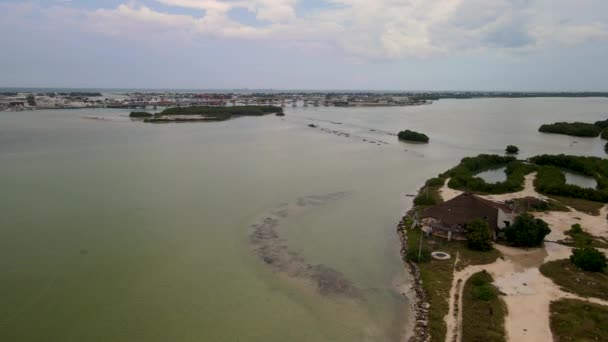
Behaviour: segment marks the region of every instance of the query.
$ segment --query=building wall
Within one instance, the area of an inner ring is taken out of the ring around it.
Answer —
[[[501,230],[505,228],[509,225],[513,224],[513,223],[515,219],[515,214],[513,213],[507,213],[500,209],[498,209],[497,222],[497,227]],[[510,223],[507,225],[505,221]]]

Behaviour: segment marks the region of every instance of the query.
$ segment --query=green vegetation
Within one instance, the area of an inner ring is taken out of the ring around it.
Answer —
[[[595,237],[587,232],[582,228],[580,224],[573,224],[570,229],[564,233],[571,238],[571,241],[560,241],[560,243],[573,246],[579,248],[587,247],[608,248],[608,240],[603,237]]]
[[[572,136],[585,137],[596,137],[600,135],[601,128],[593,124],[578,122],[569,123],[567,122],[559,122],[552,124],[544,124],[539,128],[539,132],[563,134]]]
[[[604,159],[596,157],[573,156],[560,154],[561,155],[542,155],[531,158],[530,161],[534,163],[542,166],[537,176],[534,184],[537,191],[545,194],[589,200],[597,202],[608,203],[608,159]],[[570,184],[566,184],[565,176],[560,169],[566,169],[589,177],[593,177],[597,182],[597,189],[582,188],[578,186]]]
[[[498,289],[492,285],[493,279],[489,273],[484,271],[473,274],[464,285],[462,300],[463,305],[462,310],[462,341],[482,342],[501,342],[505,340],[504,318],[507,312],[506,305],[498,295]]]
[[[398,133],[398,139],[401,140],[406,141],[419,142],[428,143],[429,141],[429,137],[425,134],[409,130],[405,130]]]
[[[608,118],[607,120],[597,121],[593,124],[596,126],[602,129],[608,128]]]
[[[557,301],[551,302],[550,309],[550,324],[553,335],[555,341],[608,341],[608,311],[608,307],[579,300],[569,299],[562,299]]]
[[[518,154],[519,152],[519,148],[516,146],[512,145],[508,145],[506,148],[505,152],[508,154]]]
[[[261,116],[266,114],[283,112],[282,107],[272,106],[244,106],[222,107],[196,106],[189,107],[179,107],[169,108],[160,113],[155,115],[158,117],[162,116],[181,115],[198,115],[224,119],[228,119],[234,116]]]
[[[606,268],[606,256],[601,252],[595,248],[589,247],[585,247],[583,248],[576,248],[572,250],[572,254],[570,257],[570,261],[581,269],[585,271],[592,272],[603,272]]]
[[[510,245],[522,247],[532,247],[541,245],[545,236],[551,232],[551,230],[546,222],[527,213],[523,213],[516,218],[514,223],[508,227],[504,229],[506,240]]]
[[[568,212],[571,210],[569,208],[556,200],[551,199],[545,200],[534,197],[526,197],[524,198],[517,198],[509,201],[512,206],[518,210],[525,212],[540,212],[557,211]]]
[[[429,332],[432,336],[431,341],[435,342],[444,341],[447,329],[444,319],[448,312],[449,308],[449,293],[453,277],[455,256],[459,253],[459,260],[455,270],[459,270],[470,265],[480,265],[493,263],[501,254],[495,249],[487,251],[475,251],[468,249],[465,241],[448,241],[443,238],[432,236],[428,237],[424,236],[422,242],[422,249],[432,251],[441,251],[449,254],[453,257],[448,260],[439,260],[431,259],[427,262],[417,264],[419,265],[423,287],[427,295],[427,299],[430,305],[428,326]],[[421,230],[417,229],[407,229],[408,243],[408,253],[411,251],[417,255],[420,244],[420,239],[423,234]]]
[[[604,128],[601,132],[600,137],[602,138],[600,139],[608,140],[608,128]]]
[[[604,150],[607,154],[608,152],[608,142],[607,142],[604,147]]]
[[[550,199],[551,199],[561,204],[572,208],[578,211],[587,213],[591,215],[597,216],[600,214],[600,210],[604,205],[603,203],[590,201],[588,200],[572,198],[552,195],[549,195]]]
[[[543,264],[540,268],[540,272],[562,288],[562,290],[576,294],[585,297],[593,297],[608,300],[608,274],[600,272],[586,272],[581,270],[567,259],[561,259]]]
[[[514,192],[523,190],[524,185],[525,175],[532,172],[537,168],[533,165],[524,163],[517,161],[513,156],[504,156],[483,154],[478,156],[463,158],[460,164],[448,171],[447,173],[451,178],[448,184],[450,188],[481,193],[485,193],[498,194]],[[489,184],[475,175],[486,170],[495,169],[501,167],[506,167],[505,172],[508,178],[503,182]]]
[[[467,247],[473,250],[483,251],[487,251],[492,249],[492,238],[489,227],[487,222],[479,218],[477,218],[467,224],[466,230]]]
[[[37,104],[35,98],[35,96],[30,94],[26,96],[26,100],[29,106],[35,107]]]
[[[419,190],[418,194],[414,200],[414,204],[417,206],[430,206],[438,204],[444,202],[439,193],[440,188],[444,185],[447,178],[447,174],[442,174],[437,177],[427,180],[424,187]]]
[[[131,112],[129,116],[131,117],[140,118],[153,117],[153,114],[146,112]]]

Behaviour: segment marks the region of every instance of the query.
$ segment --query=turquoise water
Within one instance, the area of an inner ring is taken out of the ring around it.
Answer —
[[[397,286],[409,282],[399,258],[395,224],[410,205],[409,197],[426,179],[447,169],[464,156],[482,153],[502,153],[507,144],[519,145],[522,157],[543,153],[566,153],[604,156],[601,139],[579,139],[577,145],[568,137],[538,134],[537,129],[541,123],[570,120],[593,121],[606,118],[600,115],[608,103],[607,99],[481,99],[440,101],[428,106],[393,108],[286,108],[286,117],[243,118],[225,122],[155,125],[133,122],[121,110],[89,110],[0,113],[0,209],[0,341],[397,341],[409,319],[408,302]],[[284,204],[296,206],[300,198],[344,191],[344,197],[289,212],[275,228],[282,245],[305,265],[322,265],[337,272],[359,290],[359,297],[321,293],[314,280],[306,275],[296,276],[270,266],[260,258],[251,242],[252,226]],[[428,133],[432,142],[427,145],[401,143],[392,135],[405,128]],[[306,127],[310,123],[319,124],[319,128]]]

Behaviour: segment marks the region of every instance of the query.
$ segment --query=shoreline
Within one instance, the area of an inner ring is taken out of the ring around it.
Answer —
[[[429,317],[428,310],[430,306],[427,300],[426,293],[422,285],[420,270],[417,264],[406,260],[408,242],[406,221],[413,213],[416,207],[413,203],[412,206],[401,219],[397,225],[396,230],[399,237],[400,245],[400,255],[405,268],[412,278],[412,282],[406,294],[411,301],[412,305],[413,321],[405,328],[414,330],[408,341],[429,341],[430,337],[428,330],[428,323]]]

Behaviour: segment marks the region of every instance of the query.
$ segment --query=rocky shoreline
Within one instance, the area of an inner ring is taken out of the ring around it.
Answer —
[[[426,298],[426,293],[422,286],[422,281],[418,265],[412,262],[406,260],[407,251],[408,245],[406,228],[406,221],[414,214],[414,207],[409,210],[397,225],[397,233],[399,237],[401,245],[400,254],[405,265],[413,278],[412,290],[415,294],[415,298],[411,298],[414,302],[415,320],[414,335],[411,340],[422,342],[430,341],[430,336],[428,330],[428,322],[429,316],[428,312],[430,305]]]

